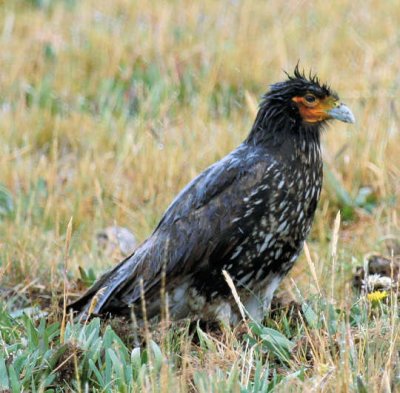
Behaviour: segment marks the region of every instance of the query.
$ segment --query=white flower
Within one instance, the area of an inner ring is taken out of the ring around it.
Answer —
[[[389,277],[385,276],[381,276],[378,274],[371,274],[366,277],[366,278],[362,280],[362,289],[367,292],[372,292],[378,290],[389,290],[392,288],[393,284],[392,279]]]

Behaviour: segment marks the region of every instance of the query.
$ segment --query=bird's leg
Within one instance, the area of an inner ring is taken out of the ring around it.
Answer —
[[[263,317],[265,316],[270,309],[271,304],[274,292],[276,290],[283,278],[283,276],[278,274],[271,277],[265,289],[262,305]]]
[[[219,321],[224,325],[228,326],[230,325],[234,325],[238,323],[239,319],[238,315],[233,311],[230,303],[225,301],[223,301],[216,307],[215,312],[215,318]]]
[[[261,298],[258,296],[253,294],[244,302],[244,306],[246,310],[250,315],[252,319],[258,323],[261,323],[263,319],[264,315]]]
[[[248,312],[254,321],[261,323],[268,312],[270,308],[271,302],[275,291],[279,285],[283,277],[280,275],[275,275],[266,279],[265,285],[261,291],[259,296],[252,294],[247,300],[244,304],[245,308]]]

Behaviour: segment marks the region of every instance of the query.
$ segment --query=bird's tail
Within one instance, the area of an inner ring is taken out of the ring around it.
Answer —
[[[115,293],[121,285],[131,276],[134,271],[135,261],[135,253],[125,259],[112,269],[106,272],[95,282],[93,286],[86,291],[81,297],[67,306],[67,312],[73,311],[77,312],[81,315],[91,315],[102,314],[106,311],[107,305],[110,301]]]

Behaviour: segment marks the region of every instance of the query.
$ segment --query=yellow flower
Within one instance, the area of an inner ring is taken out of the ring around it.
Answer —
[[[373,303],[376,302],[374,303],[380,302],[388,296],[388,295],[387,291],[375,291],[368,294],[367,295],[368,300]]]

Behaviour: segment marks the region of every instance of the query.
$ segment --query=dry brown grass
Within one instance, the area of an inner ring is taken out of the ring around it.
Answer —
[[[310,270],[310,263],[315,269],[316,280],[324,297],[347,310],[353,300],[348,282],[354,266],[362,264],[363,255],[372,251],[388,253],[386,239],[399,239],[400,149],[399,75],[400,53],[398,25],[400,9],[396,1],[274,2],[246,1],[154,2],[119,0],[73,1],[5,0],[0,3],[0,169],[0,180],[12,193],[16,209],[9,217],[0,218],[0,254],[2,286],[16,286],[59,294],[61,289],[66,227],[72,216],[74,225],[69,264],[71,285],[76,279],[78,266],[92,266],[99,272],[112,263],[97,250],[93,237],[96,231],[113,223],[130,228],[141,241],[146,238],[175,194],[195,175],[239,144],[247,134],[255,114],[258,97],[268,85],[284,77],[282,70],[291,71],[299,59],[303,67],[317,72],[322,80],[328,81],[352,109],[357,119],[356,126],[336,124],[323,135],[325,166],[339,179],[341,187],[354,198],[362,187],[370,187],[375,203],[371,214],[357,207],[351,219],[342,220],[333,282],[330,246],[334,219],[338,210],[349,208],[340,200],[338,186],[326,181],[309,245],[311,261],[302,256],[285,285],[295,294],[299,291],[305,298],[319,292]],[[311,350],[310,368],[303,382],[294,377],[281,391],[354,391],[356,375],[366,375],[371,391],[389,391],[394,379],[393,363],[398,355],[393,347],[398,341],[399,327],[393,305],[384,320],[377,318],[371,330],[354,332],[347,324],[342,337],[346,351],[360,351],[359,363],[349,365],[346,357],[332,356],[325,332],[303,332]],[[213,357],[233,360],[243,355],[228,340],[225,347],[209,354],[205,369],[212,370]],[[376,342],[376,349],[364,357],[359,349]],[[59,300],[55,295],[51,301],[55,306]],[[244,384],[246,372],[239,377]]]

